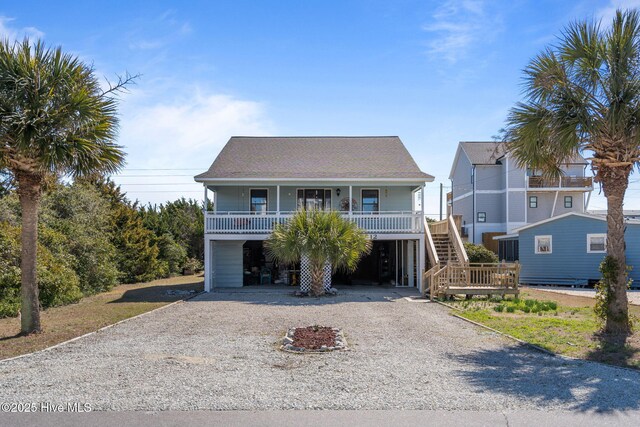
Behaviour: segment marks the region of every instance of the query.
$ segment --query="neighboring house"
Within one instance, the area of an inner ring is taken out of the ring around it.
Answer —
[[[507,233],[526,224],[532,223],[569,212],[585,212],[593,186],[591,177],[585,177],[586,160],[580,156],[571,163],[563,166],[564,175],[559,179],[547,179],[542,177],[538,171],[518,167],[515,161],[505,149],[506,145],[500,142],[460,142],[454,160],[449,177],[452,184],[452,191],[447,194],[448,213],[462,216],[463,235],[472,243],[481,243],[493,250],[497,250],[492,238],[497,235]]]
[[[215,287],[238,287],[249,284],[270,283],[296,284],[301,278],[300,266],[279,266],[263,252],[263,243],[269,236],[275,223],[286,222],[298,208],[337,210],[367,231],[373,241],[372,253],[362,259],[358,268],[352,275],[336,274],[333,278],[334,282],[383,284],[421,287],[422,273],[425,269],[424,192],[425,183],[433,181],[433,177],[421,171],[398,137],[232,137],[207,171],[194,178],[205,186],[205,198],[212,191],[214,211],[205,213],[205,291]]]
[[[499,258],[509,261],[519,260],[521,265],[520,283],[531,284],[558,284],[582,286],[600,280],[599,264],[606,254],[606,241],[607,225],[605,217],[571,212],[518,228],[508,235],[500,236],[495,238],[499,243]],[[629,274],[634,280],[634,287],[640,286],[640,221],[627,219],[625,233],[627,264],[634,267]]]
[[[631,219],[636,220],[640,220],[640,210],[624,210],[623,213],[624,218],[628,220]],[[607,210],[590,210],[586,213],[593,215],[602,216],[606,217],[607,214]]]

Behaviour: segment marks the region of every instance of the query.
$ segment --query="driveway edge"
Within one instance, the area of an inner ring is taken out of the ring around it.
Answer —
[[[182,303],[205,293],[206,292],[202,291],[186,298],[180,299],[165,305],[137,315],[123,319],[115,323],[104,326],[96,330],[70,339],[39,350],[4,359],[0,359],[0,363],[7,362],[33,355],[39,353],[52,350],[62,346],[87,337],[116,326],[120,324],[167,308],[177,304]]]

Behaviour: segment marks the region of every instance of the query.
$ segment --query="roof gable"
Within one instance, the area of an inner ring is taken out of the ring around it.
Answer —
[[[207,172],[195,176],[195,181],[201,181],[223,179],[329,179],[333,178],[376,179],[403,179],[421,181],[432,181],[434,177],[421,171],[397,135],[387,137],[232,137],[219,154]]]

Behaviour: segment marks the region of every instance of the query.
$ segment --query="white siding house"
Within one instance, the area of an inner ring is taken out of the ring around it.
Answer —
[[[425,260],[423,202],[419,211],[416,201],[424,196],[424,186],[434,178],[421,171],[398,137],[232,137],[207,171],[194,177],[205,187],[205,198],[213,200],[214,210],[205,213],[205,290],[210,291],[214,287],[235,287],[268,283],[292,284],[300,279],[299,266],[279,266],[262,251],[262,242],[268,238],[275,223],[286,222],[299,207],[337,210],[368,232],[374,242],[371,254],[362,259],[357,271],[350,275],[336,274],[332,279],[339,283],[362,283],[420,287]]]

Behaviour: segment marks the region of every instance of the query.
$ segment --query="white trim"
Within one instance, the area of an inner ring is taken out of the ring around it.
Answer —
[[[327,183],[334,182],[387,182],[410,183],[421,185],[427,182],[433,182],[436,177],[421,178],[423,179],[413,178],[300,178],[272,178],[261,177],[247,178],[193,178],[197,182],[205,182],[224,183],[228,185],[237,185],[233,183],[235,182],[282,182],[323,182]]]
[[[607,234],[605,233],[591,233],[586,235],[587,239],[587,253],[606,253],[607,239]],[[601,237],[605,238],[604,239],[604,247],[605,249],[601,251],[597,250],[591,250],[591,241],[589,241],[593,238],[599,238]]]
[[[265,190],[267,191],[266,204],[266,212],[269,212],[269,188],[263,187],[250,187],[249,190],[249,208],[248,212],[256,212],[258,211],[253,211],[251,210],[252,200],[251,202],[252,198],[251,192],[254,190]]]
[[[552,254],[553,250],[553,236],[551,235],[536,235],[534,238],[534,248],[535,254],[539,254],[543,255]],[[539,251],[539,241],[542,239],[546,239],[548,238],[549,240],[549,250],[550,251],[546,252]]]
[[[360,191],[360,209],[362,212],[366,212],[363,210],[363,201],[362,192],[368,190],[376,190],[378,193],[378,209],[375,213],[379,213],[382,211],[381,207],[381,203],[382,201],[380,188],[361,188]]]
[[[554,199],[554,201],[552,209],[551,216],[555,216],[555,211],[557,203],[557,201],[559,193],[560,192],[556,191]]]
[[[453,180],[454,171],[455,171],[459,157],[460,151],[463,151],[462,147],[462,143],[459,142],[459,144],[456,151],[450,172],[449,176],[449,180]],[[471,162],[468,156],[465,151],[465,155],[469,161],[470,164]]]
[[[507,154],[503,157],[505,157],[505,189],[507,190],[505,196],[506,208],[505,212],[506,228],[508,231],[509,227],[509,213],[510,215],[509,206],[509,196],[510,198],[509,191],[510,193],[509,184],[509,162],[508,151]]]
[[[552,217],[530,224],[524,226],[513,230],[519,232],[526,229],[534,227],[553,221],[560,219],[565,218],[572,215],[592,219],[594,219],[606,222],[606,217],[577,212],[569,212],[553,217]],[[624,223],[631,224],[636,224],[640,223],[640,221],[629,220]]]
[[[453,202],[461,200],[465,198],[473,195],[473,191],[470,191],[464,194],[453,198]]]
[[[519,236],[519,234],[504,234],[506,235],[495,236],[491,239],[496,240],[500,240],[518,238]]]

